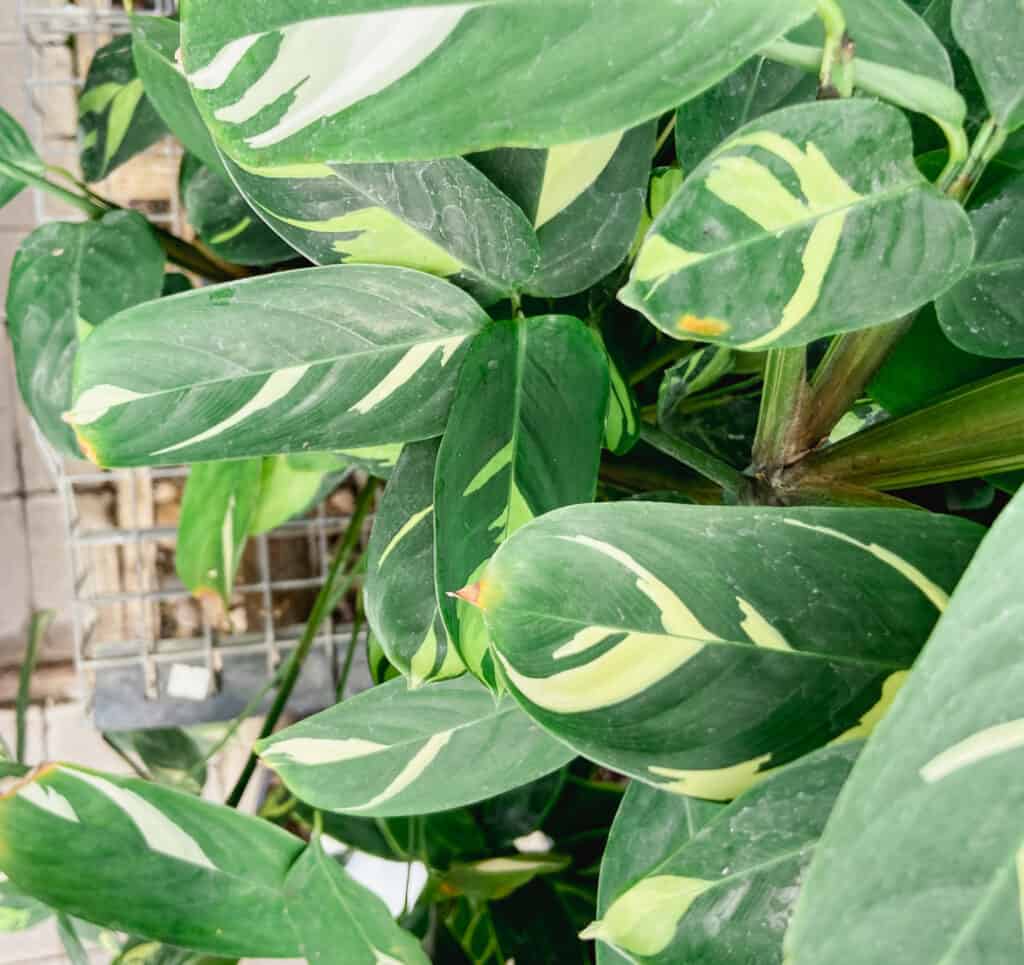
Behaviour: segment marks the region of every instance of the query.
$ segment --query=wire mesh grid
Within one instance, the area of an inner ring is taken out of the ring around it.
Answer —
[[[221,719],[232,716],[268,678],[302,635],[313,597],[326,580],[331,541],[348,526],[348,506],[323,502],[312,512],[251,540],[242,561],[231,609],[226,613],[193,598],[174,573],[173,556],[181,491],[188,467],[108,471],[61,459],[37,432],[38,442],[62,499],[74,592],[71,615],[76,670],[84,691],[92,695],[96,722],[105,727],[147,726]],[[18,0],[30,135],[46,163],[78,177],[77,98],[94,51],[131,28],[128,14],[116,0],[80,0],[76,3]],[[176,179],[181,149],[168,137],[92,186],[98,193],[188,238],[191,233],[179,204]],[[332,702],[340,655],[351,638],[351,625],[330,616],[319,633],[298,690],[296,709],[303,713]],[[36,189],[33,206],[37,225],[57,219],[78,220],[81,215]],[[173,14],[174,0],[135,0],[133,14]],[[351,688],[364,685],[365,668],[358,667]]]

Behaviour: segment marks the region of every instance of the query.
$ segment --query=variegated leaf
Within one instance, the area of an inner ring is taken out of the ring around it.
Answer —
[[[477,900],[500,900],[538,876],[556,874],[566,869],[572,860],[566,855],[543,853],[492,857],[472,862],[453,863],[441,880],[441,887],[446,892],[465,895]]]
[[[952,7],[952,26],[957,43],[966,52],[983,91],[990,111],[1001,127],[1010,133],[1024,125],[1024,73],[1018,53],[1024,43],[1024,11],[1016,0],[954,0]]]
[[[697,338],[747,349],[802,345],[820,337],[894,320],[942,293],[962,275],[974,254],[970,224],[960,204],[945,198],[919,174],[913,162],[909,125],[898,110],[864,98],[791,107],[771,114],[744,127],[693,172],[653,226],[635,264],[631,280],[619,297],[675,338]]]
[[[136,212],[121,211],[108,213],[99,220],[81,223],[52,222],[35,230],[21,244],[12,265],[6,308],[21,395],[44,435],[57,449],[70,454],[80,454],[73,431],[61,418],[72,401],[72,368],[80,346],[98,324],[121,310],[159,296],[164,275],[164,254],[146,220]]]
[[[45,169],[45,164],[39,157],[23,128],[8,111],[0,107],[0,209],[13,199],[25,187],[25,180],[20,176],[22,171],[32,174],[41,174]]]
[[[429,965],[429,960],[415,937],[398,926],[384,902],[352,878],[340,863],[325,853],[318,836],[314,836],[305,850],[288,872],[284,885],[287,913],[298,939],[299,953],[310,963],[335,963],[347,965]]]
[[[223,174],[208,167],[193,156],[187,155],[182,159],[179,188],[189,221],[202,242],[217,256],[233,264],[263,266],[294,259],[294,250],[267,226]]]
[[[608,369],[609,385],[609,394],[605,417],[604,444],[608,450],[618,455],[623,455],[629,452],[637,442],[640,432],[640,415],[638,403],[634,394],[615,359],[605,344],[605,355]]]
[[[458,676],[466,669],[450,642],[438,609],[435,581],[434,524],[434,482],[439,440],[428,440],[406,446],[392,474],[377,512],[371,537],[364,595],[367,618],[390,663],[400,669],[414,687],[431,680]]]
[[[185,488],[175,554],[176,570],[183,584],[195,595],[211,594],[220,598],[225,606],[229,605],[237,571],[259,503],[263,468],[261,459],[243,459],[199,464],[193,466]]]
[[[657,867],[685,842],[691,840],[723,807],[717,804],[661,791],[639,781],[630,781],[615,817],[601,861],[597,909],[602,917],[616,898],[623,894],[649,870]],[[620,965],[629,961],[606,942],[600,941],[596,948],[597,965]]]
[[[183,69],[178,59],[180,47],[179,25],[177,21],[149,14],[132,17],[132,56],[147,98],[169,129],[189,153],[197,157],[210,169],[227,179],[227,172],[210,134],[193,101]]]
[[[339,472],[347,468],[358,468],[373,476],[384,479],[389,478],[404,447],[400,442],[376,446],[360,447],[330,452],[320,452],[290,453],[285,456],[292,469],[303,471]]]
[[[156,142],[167,133],[167,128],[145,94],[142,79],[138,77],[132,54],[132,36],[121,36],[99,49],[93,57],[84,86],[78,98],[78,137],[81,167],[86,181],[93,182],[104,178],[117,167]]]
[[[290,957],[298,954],[298,943],[286,916],[283,892],[284,877],[304,847],[302,841],[263,821],[148,782],[111,776],[63,764],[42,767],[0,795],[0,867],[17,887],[58,910],[121,931],[216,955]]]
[[[496,681],[485,628],[479,610],[446,594],[475,581],[497,546],[524,523],[557,507],[594,499],[608,393],[608,370],[598,338],[577,319],[563,315],[494,322],[475,339],[465,361],[438,456],[434,502],[436,575],[441,615],[463,663],[491,687]]]
[[[296,796],[320,809],[372,816],[421,814],[450,809],[487,798],[540,777],[565,765],[574,755],[567,747],[544,733],[507,696],[499,702],[471,676],[429,684],[411,692],[402,678],[376,687],[260,742],[256,749],[265,763],[275,770]]]
[[[308,164],[262,169],[226,162],[237,187],[273,229],[295,249],[317,264],[364,263],[398,265],[450,279],[486,305],[521,289],[534,272],[539,260],[538,242],[524,214],[468,162],[458,157],[421,162],[370,164]]]
[[[183,10],[184,61],[197,103],[222,147],[238,161],[264,166],[331,161],[392,161],[454,156],[502,145],[540,147],[588,139],[639,124],[677,106],[723,78],[751,55],[813,14],[814,0],[722,0],[710,8],[701,0],[578,0],[555,4],[497,0],[438,5],[388,0],[304,0],[284,6],[253,7],[242,0],[194,0]]]
[[[503,148],[472,156],[471,161],[521,207],[534,229],[540,246],[540,264],[525,288],[531,294],[547,297],[567,296],[587,289],[613,270],[625,259],[640,221],[654,143],[655,125],[650,123],[629,131],[620,131],[588,140],[537,150]]]
[[[500,547],[483,574],[477,601],[483,610],[506,686],[531,716],[586,757],[664,789],[712,800],[729,800],[775,768],[818,746],[865,735],[886,711],[981,536],[980,527],[961,519],[897,510],[765,509],[626,502],[566,508],[535,521]]]
[[[837,797],[861,749],[860,742],[820,750],[782,769],[695,828],[690,813],[694,801],[648,789],[636,799],[628,794],[617,817],[605,861],[628,868],[628,879],[619,878],[613,890],[603,888],[606,865],[602,864],[602,917],[582,934],[608,944],[635,963],[658,965],[703,961],[781,965],[783,938],[800,892],[801,882]],[[647,855],[649,837],[657,841],[657,852]],[[650,807],[651,795],[660,795],[659,806]],[[639,799],[640,810],[631,810]]]
[[[1024,802],[1024,722],[1022,715],[1024,603],[1018,578],[1024,562],[1024,495],[1018,495],[999,517],[968,570],[912,672],[899,701],[867,745],[834,812],[815,855],[786,942],[787,962],[797,965],[873,965],[882,958],[912,965],[943,962],[970,965],[1017,962],[1023,954],[1021,888],[1024,883],[1024,835],[1020,819]]]
[[[93,334],[77,361],[75,407],[68,416],[85,451],[100,465],[170,464],[216,459],[400,443],[438,436],[444,424],[467,341],[488,319],[474,300],[442,280],[407,269],[377,266],[337,266],[289,272],[197,290],[126,311]]]
[[[1024,175],[1019,175],[984,205],[969,212],[978,245],[977,255],[968,273],[936,302],[936,309],[944,332],[954,344],[972,354],[1000,358],[1018,358],[1024,355],[1024,305],[1020,294],[1024,285]]]

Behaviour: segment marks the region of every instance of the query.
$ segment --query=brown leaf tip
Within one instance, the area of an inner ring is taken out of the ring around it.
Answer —
[[[457,591],[449,591],[446,595],[451,598],[456,598],[464,601],[477,608],[482,608],[481,598],[483,591],[483,580],[478,582],[468,585]]]

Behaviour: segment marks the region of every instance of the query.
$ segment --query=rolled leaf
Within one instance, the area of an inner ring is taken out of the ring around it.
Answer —
[[[70,454],[80,454],[72,429],[61,419],[72,399],[72,369],[79,347],[95,327],[119,311],[160,296],[165,260],[162,250],[146,220],[136,212],[120,211],[106,214],[98,221],[79,223],[52,222],[35,230],[22,242],[12,265],[6,308],[21,395],[44,435],[57,449]]]
[[[1024,176],[1018,176],[983,206],[969,212],[977,243],[977,250],[973,264],[963,278],[937,301],[936,307],[944,332],[958,347],[976,355],[1000,358],[1024,357],[1024,301],[1020,298],[1024,284]]]
[[[983,91],[991,114],[1001,127],[1009,133],[1024,125],[1024,70],[1018,54],[1024,43],[1024,12],[1015,0],[954,0],[952,8],[953,32],[960,47],[966,52]]]
[[[927,406],[896,419],[889,420],[808,456],[801,466],[801,480],[809,485],[832,480],[884,490],[893,490],[918,485],[952,481],[1024,468],[1024,424],[1020,418],[1024,401],[1024,367],[1019,366],[954,390]]]
[[[702,0],[652,0],[640,6],[628,0],[574,0],[556,5],[505,0],[429,6],[419,3],[364,0],[355,7],[347,0],[303,1],[284,8],[256,8],[239,0],[195,0],[184,9],[182,36],[186,71],[195,97],[219,144],[238,161],[265,166],[331,161],[395,161],[454,156],[499,146],[543,147],[583,140],[630,127],[670,110],[719,81],[759,49],[814,14],[814,0],[724,0],[710,9]]]
[[[57,910],[121,931],[191,949],[222,955],[287,957],[299,954],[297,940],[286,916],[283,888],[286,873],[303,849],[302,841],[267,823],[179,792],[135,779],[121,778],[63,764],[52,764],[39,769],[0,797],[0,867],[16,886]]]
[[[555,315],[493,323],[475,339],[463,365],[450,418],[438,453],[434,502],[436,574],[441,616],[465,666],[491,686],[495,684],[494,667],[481,614],[472,605],[446,595],[475,581],[497,546],[526,522],[560,506],[592,501],[596,486],[608,392],[608,372],[603,351],[595,335],[576,318]],[[558,439],[557,452],[552,453],[552,440]]]
[[[778,767],[821,745],[863,737],[886,711],[981,536],[981,528],[964,520],[903,510],[761,509],[628,502],[566,508],[535,521],[499,548],[484,573],[478,595],[506,685],[530,716],[586,757],[661,788],[711,800],[729,800]]]
[[[187,156],[183,160],[180,181],[180,190],[189,221],[204,244],[220,258],[241,265],[269,265],[295,258],[293,249],[268,227],[224,175]]]
[[[227,162],[237,187],[267,222],[289,245],[317,264],[372,263],[412,268],[452,280],[486,305],[521,289],[537,268],[539,253],[537,240],[524,214],[476,169],[460,157],[421,162],[373,164],[310,164],[266,170]]]
[[[91,182],[101,180],[116,168],[157,141],[167,133],[167,128],[145,94],[142,79],[138,76],[132,54],[132,36],[120,36],[99,49],[91,62],[84,86],[78,98],[78,138],[81,166],[85,180]]]
[[[178,576],[188,589],[195,595],[212,594],[220,598],[225,607],[229,606],[236,575],[259,503],[263,462],[257,458],[198,464],[192,468],[182,502],[175,558]]]
[[[145,95],[167,127],[182,144],[187,152],[197,157],[209,168],[227,180],[227,172],[207,128],[194,103],[182,68],[178,60],[180,46],[179,25],[177,21],[151,15],[141,15],[132,17],[132,53],[136,70],[144,88]]]
[[[19,176],[20,172],[25,171],[34,174],[41,174],[45,169],[45,165],[36,152],[23,128],[10,113],[0,107],[0,207],[4,206],[16,196],[26,184]]]
[[[95,334],[77,360],[75,408],[69,415],[84,449],[103,465],[150,465],[399,443],[438,436],[444,426],[466,342],[488,319],[472,299],[444,281],[406,269],[375,266],[336,266],[295,271],[207,288],[155,302],[121,314]]]
[[[626,798],[616,822],[613,845],[631,871],[628,880],[620,879],[616,889],[602,890],[603,916],[582,934],[616,947],[634,963],[673,963],[695,961],[756,962],[760,965],[781,965],[783,939],[800,891],[800,885],[836,799],[862,746],[858,743],[820,750],[784,768],[711,817],[698,831],[690,822],[688,799],[663,794],[662,808],[649,808],[641,797],[641,810],[632,815],[633,798]],[[651,862],[643,839],[656,837],[659,853]],[[641,853],[640,861],[630,853],[636,847]],[[666,819],[664,824],[650,822],[651,817]]]
[[[427,965],[429,960],[415,937],[398,926],[381,899],[351,878],[340,864],[325,853],[319,839],[316,835],[288,873],[285,883],[288,915],[298,938],[299,953],[309,962],[332,962],[361,965]]]
[[[979,963],[1015,961],[1021,954],[1020,872],[1024,843],[1019,816],[1024,805],[1024,787],[1020,780],[1024,740],[1019,697],[1024,678],[1019,641],[1024,630],[1024,603],[1017,578],[1024,561],[1024,497],[1018,496],[998,519],[964,577],[914,669],[900,699],[867,746],[832,817],[813,862],[787,940],[787,960],[797,965],[859,965],[877,961],[879,950],[908,965],[940,962]]]
[[[423,814],[458,807],[487,798],[555,771],[573,757],[573,752],[540,730],[508,697],[497,703],[491,694],[470,676],[408,690],[405,680],[395,680],[376,687],[260,742],[256,749],[265,763],[274,769],[297,797],[320,809],[372,816]]]
[[[638,781],[631,781],[627,789],[615,817],[601,863],[598,896],[598,913],[603,916],[614,901],[650,870],[659,866],[688,841],[723,809],[719,805],[693,798],[666,793]],[[596,954],[598,965],[619,965],[629,961],[605,941],[597,943]],[[646,829],[647,833],[638,833],[639,829]]]
[[[751,350],[804,344],[823,336],[892,321],[949,289],[969,265],[974,250],[970,224],[960,205],[942,195],[918,173],[913,161],[909,126],[899,110],[863,98],[784,108],[746,126],[695,170],[656,221],[636,260],[630,283],[618,296],[675,338],[697,338]]]
[[[438,609],[435,581],[434,518],[434,482],[439,440],[428,440],[406,446],[392,474],[377,512],[371,537],[364,595],[367,618],[389,661],[405,675],[414,687],[431,680],[458,676],[466,669],[450,642]]]
[[[655,124],[647,124],[630,131],[620,131],[590,140],[536,150],[504,148],[472,156],[471,161],[521,207],[534,229],[540,246],[540,264],[524,289],[534,295],[559,298],[586,290],[614,269],[626,257],[640,221],[654,144]]]

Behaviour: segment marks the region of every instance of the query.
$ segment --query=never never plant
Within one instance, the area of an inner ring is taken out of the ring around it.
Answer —
[[[257,759],[253,757],[224,807],[196,799],[208,756],[186,734],[109,735],[141,777],[115,778],[69,764],[0,763],[13,782],[0,801],[0,923],[28,924],[55,910],[72,936],[83,920],[132,935],[119,961],[198,961],[200,956],[304,956],[313,963],[569,963],[992,963],[1021,957],[1024,878],[1020,602],[1024,451],[1024,66],[1024,11],[1015,0],[581,0],[460,3],[188,0],[178,21],[137,16],[132,34],[99,54],[81,99],[83,171],[97,180],[169,128],[185,147],[180,189],[198,240],[187,245],[44,164],[10,116],[0,114],[0,199],[30,185],[77,205],[88,220],[38,228],[14,258],[7,311],[23,398],[52,446],[111,467],[191,463],[176,560],[184,585],[230,604],[246,540],[308,509],[352,467],[385,480],[365,557],[357,550],[376,484],[365,485],[298,649],[266,688],[275,695],[255,753],[279,778],[258,820],[235,811]],[[274,732],[320,622],[353,585],[372,629],[372,689]],[[428,866],[428,885],[400,922],[323,847],[325,842]],[[197,286],[163,274],[168,259],[194,274]]]

